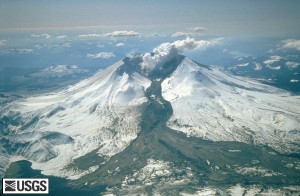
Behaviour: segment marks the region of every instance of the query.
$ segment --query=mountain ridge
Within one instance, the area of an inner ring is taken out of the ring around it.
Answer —
[[[192,186],[202,186],[208,182],[216,185],[221,182],[215,176],[229,180],[235,176],[241,177],[248,174],[243,172],[256,157],[255,152],[265,156],[260,156],[258,161],[262,163],[261,168],[253,163],[254,171],[262,175],[271,175],[283,177],[282,172],[289,172],[286,178],[297,175],[291,171],[286,171],[284,165],[277,169],[264,163],[270,161],[280,165],[277,156],[288,163],[298,160],[277,153],[298,152],[299,132],[299,97],[291,96],[288,92],[261,84],[253,80],[234,76],[223,72],[212,66],[204,66],[180,55],[151,71],[146,72],[139,66],[142,58],[126,58],[99,72],[93,76],[58,92],[40,95],[11,102],[0,111],[1,115],[15,120],[4,122],[4,129],[1,134],[1,141],[5,140],[7,145],[1,146],[4,156],[0,164],[5,171],[11,161],[25,159],[32,162],[32,168],[42,170],[43,174],[57,176],[72,179],[73,186],[84,188],[86,183],[93,187],[100,185],[110,185],[112,192],[132,193],[122,186],[123,183],[137,191],[142,183],[146,188],[163,176],[170,183],[186,183]],[[125,179],[136,179],[135,175],[149,174],[148,169],[159,172],[149,179],[151,183],[147,186],[142,180],[135,188],[135,183]],[[252,181],[264,181],[264,177],[258,178],[254,175]],[[297,180],[286,180],[287,184],[298,184]],[[233,156],[240,161],[238,165],[229,157]],[[249,157],[238,156],[240,152],[248,153]],[[231,182],[238,183],[240,179],[236,177]],[[264,126],[257,125],[260,119]],[[215,158],[210,151],[220,156]],[[282,130],[274,129],[278,124]],[[40,161],[34,157],[45,157]],[[164,186],[158,182],[157,187]],[[255,109],[251,114],[251,106]],[[167,173],[175,172],[175,176]],[[161,169],[167,172],[161,174]],[[258,128],[252,131],[252,127]],[[213,168],[211,162],[216,165]],[[177,168],[171,171],[171,167]]]

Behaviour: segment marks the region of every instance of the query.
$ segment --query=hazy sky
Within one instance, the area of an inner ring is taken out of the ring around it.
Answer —
[[[21,28],[57,27],[92,26],[134,25],[156,25],[199,26],[199,25],[207,27],[211,33],[218,34],[281,35],[300,35],[300,0],[0,0],[0,28]]]

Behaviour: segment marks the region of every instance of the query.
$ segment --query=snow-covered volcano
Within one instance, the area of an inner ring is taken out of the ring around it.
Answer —
[[[99,164],[86,171],[75,171],[67,166],[74,160],[95,151],[102,157],[111,157],[126,149],[142,130],[141,121],[142,116],[146,119],[148,114],[147,107],[150,103],[162,106],[158,112],[169,109],[163,104],[170,103],[173,111],[164,111],[172,114],[165,124],[172,129],[183,132],[190,136],[200,137],[207,140],[220,141],[236,141],[254,144],[265,144],[283,152],[299,152],[300,134],[300,97],[291,95],[287,92],[257,82],[253,80],[234,76],[224,72],[212,66],[203,66],[185,57],[178,55],[151,70],[144,71],[145,64],[140,57],[126,58],[97,73],[92,77],[59,91],[16,100],[8,103],[1,110],[2,121],[4,125],[1,131],[1,165],[4,171],[12,160],[19,159],[26,159],[33,162],[33,168],[39,168],[46,174],[74,178],[78,178],[98,169]],[[150,115],[156,115],[153,111]]]
[[[238,141],[247,143],[262,144],[266,144],[282,152],[299,152],[300,142],[300,96],[291,96],[288,92],[245,78],[234,76],[224,72],[213,66],[202,66],[189,59],[185,58],[173,73],[162,82],[162,97],[171,103],[173,110],[173,115],[166,124],[171,128],[183,132],[190,136],[200,137],[208,140],[219,141]]]

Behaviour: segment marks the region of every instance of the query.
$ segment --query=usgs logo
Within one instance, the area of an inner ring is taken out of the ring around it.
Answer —
[[[48,179],[40,178],[3,178],[2,181],[2,186],[3,194],[48,194],[49,192],[49,181]]]

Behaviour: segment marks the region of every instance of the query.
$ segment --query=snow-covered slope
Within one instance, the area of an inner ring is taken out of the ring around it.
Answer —
[[[189,136],[194,136],[216,141],[239,141],[249,143],[262,144],[266,144],[278,150],[282,151],[299,152],[300,136],[300,96],[291,96],[286,92],[257,82],[252,80],[238,77],[222,72],[218,68],[201,66],[186,58],[171,75],[162,82],[162,94],[164,98],[171,103],[174,112],[167,124],[170,128],[186,133]]]
[[[141,115],[140,106],[147,100],[144,94],[144,90],[152,83],[146,78],[135,71],[127,72],[121,71],[125,65],[124,61],[120,61],[115,64],[87,79],[80,82],[61,91],[32,97],[13,102],[1,110],[1,115],[13,117],[19,123],[12,123],[7,128],[8,134],[1,139],[14,149],[10,149],[13,155],[20,156],[33,162],[33,167],[41,169],[47,174],[53,174],[59,176],[67,176],[70,178],[80,175],[71,171],[62,171],[63,168],[75,159],[95,150],[102,156],[111,156],[125,149],[136,136],[140,130],[139,123],[139,119]]]

